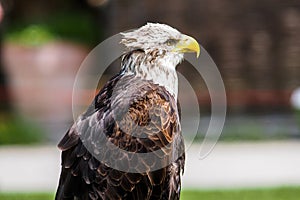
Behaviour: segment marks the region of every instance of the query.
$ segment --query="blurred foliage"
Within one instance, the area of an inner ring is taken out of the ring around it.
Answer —
[[[27,27],[18,31],[14,31],[10,33],[7,34],[5,39],[10,42],[12,42],[27,46],[39,46],[44,44],[55,39],[56,37],[46,26],[40,25],[31,25]]]
[[[82,13],[64,13],[60,14],[55,14],[55,16],[49,17],[43,20],[36,20],[33,22],[18,21],[17,23],[10,23],[6,28],[4,34],[4,40],[17,43],[28,46],[35,46],[42,45],[48,42],[55,40],[65,40],[83,44],[90,46],[96,44],[97,40],[99,37],[99,32],[95,29],[93,21],[89,15]]]
[[[300,109],[296,110],[295,111],[295,117],[300,128]]]
[[[0,115],[0,145],[15,144],[32,144],[40,142],[42,142],[44,139],[42,132],[42,131],[39,127],[32,123],[18,116],[12,115]]]
[[[49,27],[52,32],[56,34],[59,38],[64,39],[71,40],[82,43],[86,44],[91,45],[95,44],[97,42],[97,38],[99,37],[98,32],[93,21],[92,17],[87,14],[81,13],[73,13],[65,14],[67,13],[63,13],[61,14],[56,14],[55,17],[49,19],[48,23],[47,21]]]
[[[288,135],[284,132],[275,132],[275,131],[271,134],[267,134],[267,131],[261,125],[248,122],[250,123],[235,124],[234,126],[230,127],[226,127],[220,137],[221,142],[222,141],[237,141],[248,140],[252,141],[259,140],[273,140],[288,139]]]
[[[230,126],[227,124],[222,131],[222,133],[220,136],[219,141],[248,141],[269,140],[274,140],[289,139],[291,136],[287,134],[285,129],[279,130],[274,130],[270,131],[266,131],[264,126],[260,124],[253,122],[249,121],[245,122],[246,121],[240,121],[240,122]],[[201,141],[204,139],[204,135],[205,134],[201,133],[196,135],[195,140],[196,141]]]

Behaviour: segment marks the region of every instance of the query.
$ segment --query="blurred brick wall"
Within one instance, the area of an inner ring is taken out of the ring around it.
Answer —
[[[247,111],[255,109],[278,110],[285,110],[289,108],[289,100],[292,90],[300,86],[300,2],[292,0],[283,1],[279,0],[263,0],[259,1],[251,0],[234,1],[216,0],[159,0],[124,0],[120,1],[111,0],[107,8],[109,23],[108,35],[138,27],[148,22],[157,22],[166,23],[180,30],[197,38],[204,47],[210,54],[219,68],[224,79],[228,97],[229,104],[233,110],[242,111]],[[204,91],[199,98],[210,98]]]

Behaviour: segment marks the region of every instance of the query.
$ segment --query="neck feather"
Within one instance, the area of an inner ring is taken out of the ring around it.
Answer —
[[[134,74],[142,79],[147,80],[164,87],[174,98],[176,101],[178,94],[178,79],[176,71],[176,66],[184,57],[180,55],[169,54],[165,52],[161,52],[157,51],[155,52],[147,53],[140,51],[134,51],[124,56],[122,62],[122,72],[126,74]]]

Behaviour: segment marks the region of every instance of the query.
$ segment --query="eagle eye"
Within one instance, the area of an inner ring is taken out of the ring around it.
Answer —
[[[169,46],[175,45],[178,41],[175,39],[168,39],[165,43]]]

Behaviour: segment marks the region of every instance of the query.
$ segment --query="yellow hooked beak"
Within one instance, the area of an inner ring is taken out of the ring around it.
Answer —
[[[174,51],[179,52],[185,53],[188,52],[196,52],[197,58],[199,57],[200,53],[200,47],[197,41],[193,38],[187,35],[183,35],[181,39],[176,45],[174,49]]]

